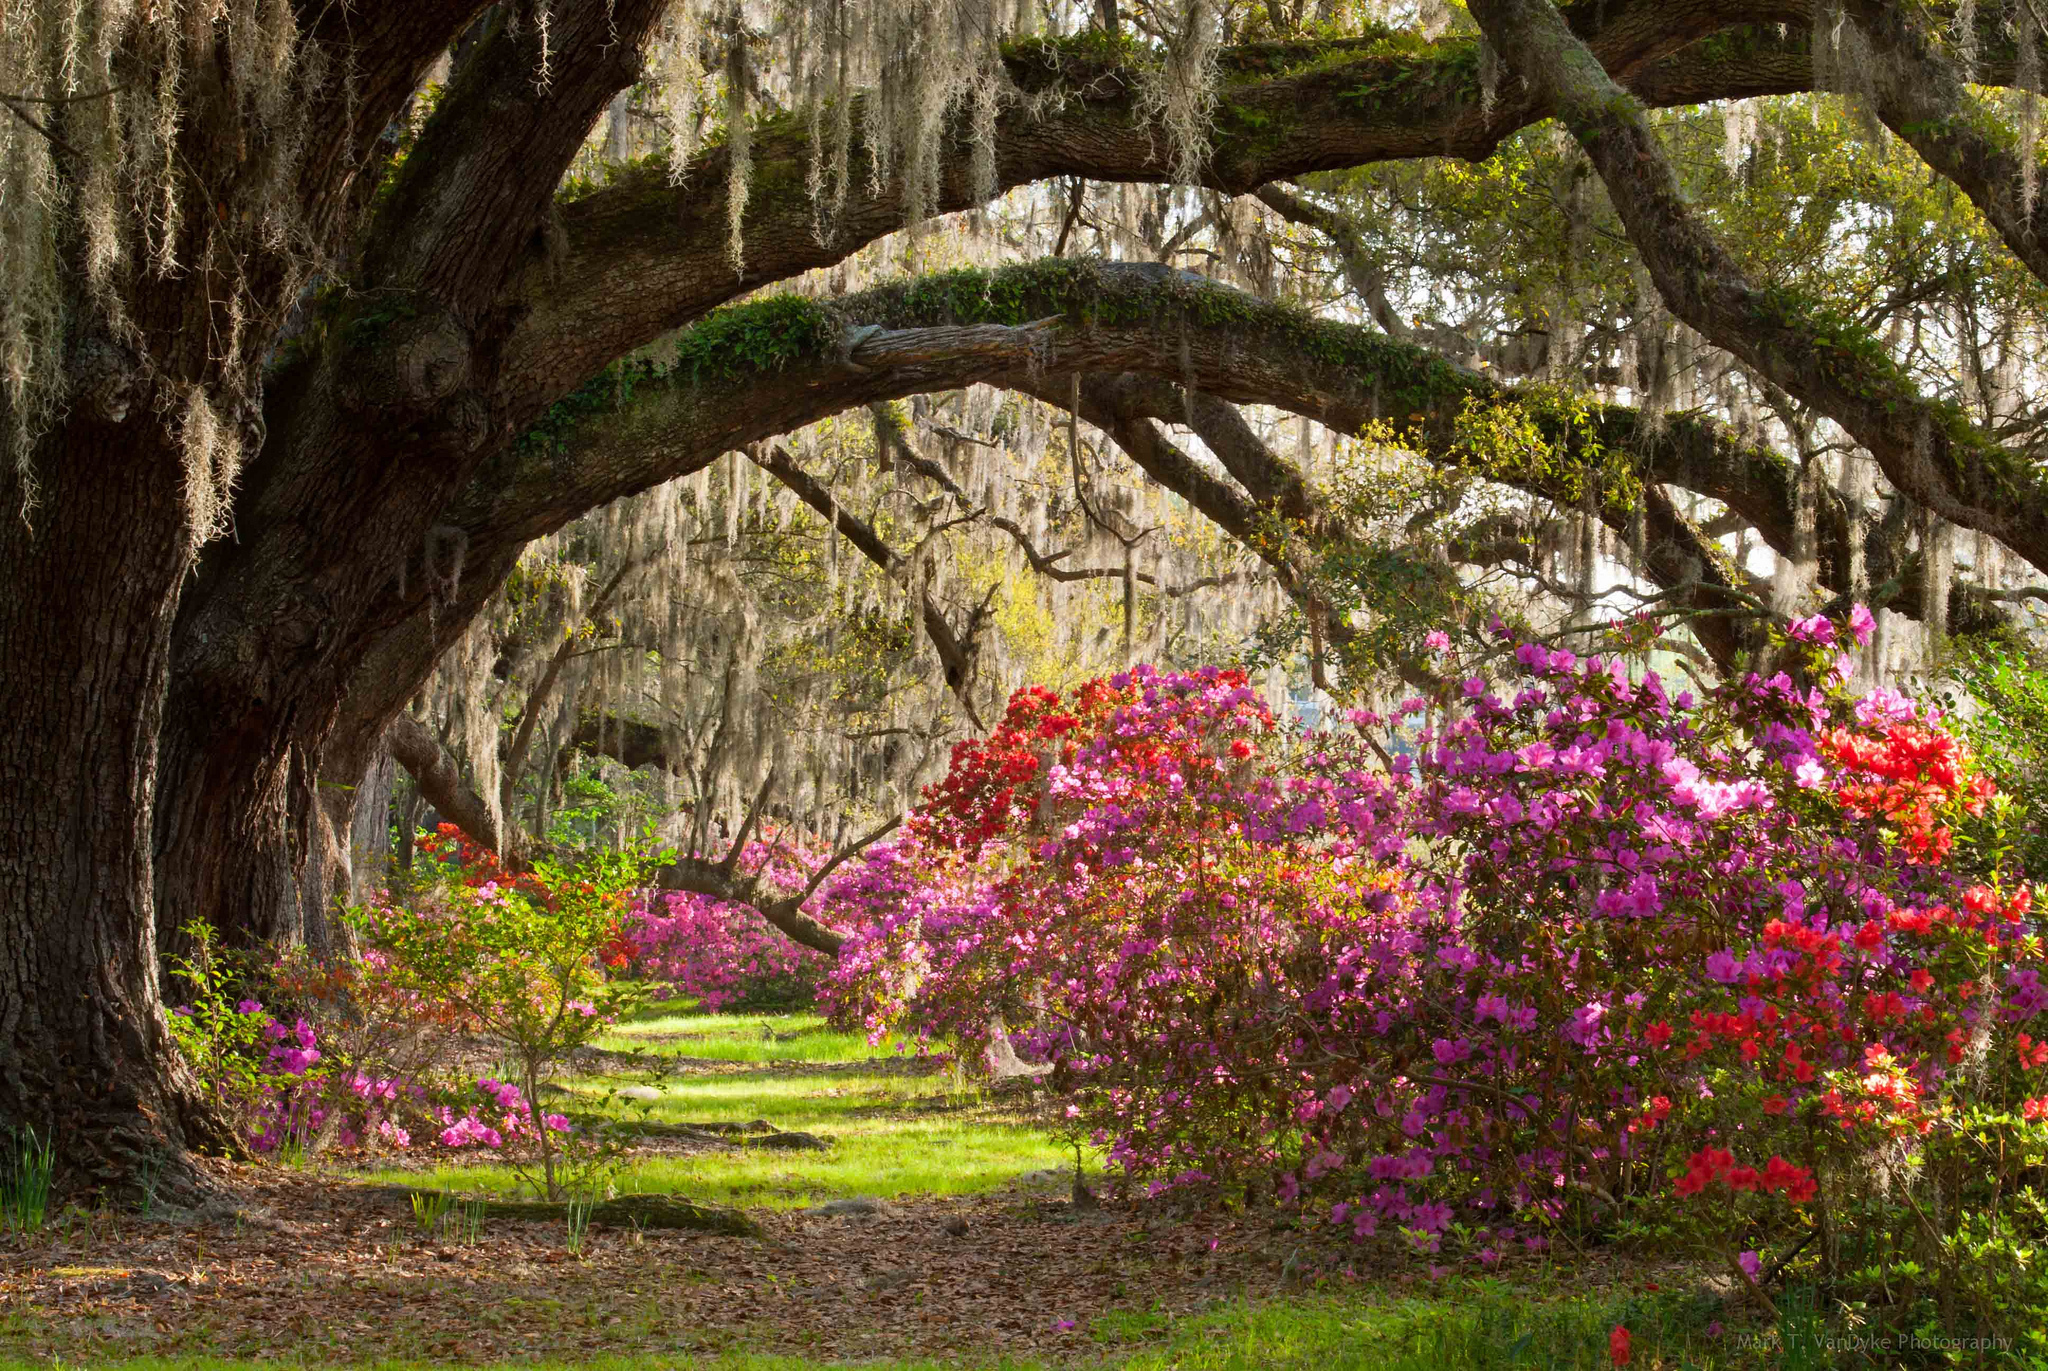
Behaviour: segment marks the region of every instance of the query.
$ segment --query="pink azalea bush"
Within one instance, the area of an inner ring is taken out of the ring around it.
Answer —
[[[488,1078],[463,1082],[436,1068],[397,1075],[352,1064],[363,1059],[324,1050],[321,1031],[301,1014],[288,1024],[255,999],[242,997],[223,1013],[201,998],[172,1010],[172,1029],[191,1060],[208,1063],[201,1074],[224,1110],[243,1119],[247,1146],[258,1155],[278,1156],[325,1146],[345,1150],[382,1146],[404,1151],[418,1145],[457,1151],[474,1148],[498,1150],[533,1136],[532,1111],[517,1087]],[[570,1129],[566,1117],[544,1115],[547,1126],[561,1133]]]
[[[755,908],[689,892],[649,891],[638,894],[609,957],[613,966],[624,973],[656,983],[656,994],[692,996],[705,1011],[809,1008],[831,959],[798,945],[768,923]],[[763,874],[771,885],[801,890],[822,858],[788,833],[768,831],[747,843],[738,866],[743,874]]]
[[[585,869],[570,871],[545,863],[501,885],[494,869],[473,882],[467,868],[403,901],[384,899],[355,914],[364,955],[323,961],[290,954],[268,969],[269,991],[296,1008],[291,1022],[233,988],[251,978],[222,964],[205,929],[194,929],[199,953],[180,967],[195,994],[171,1016],[178,1043],[223,1113],[244,1120],[250,1147],[260,1153],[323,1147],[484,1148],[501,1154],[552,1198],[560,1197],[562,1176],[607,1151],[538,1101],[542,1081],[642,997],[641,987],[609,978],[603,955],[619,939],[639,873],[625,858],[601,858]],[[518,1083],[468,1076],[457,1064],[482,1047],[517,1067]]]
[[[1631,665],[1522,643],[1502,684],[1476,676],[1388,721],[1359,712],[1341,729],[1309,734],[1278,726],[1238,673],[1136,670],[1090,686],[1070,714],[1044,692],[1013,704],[998,769],[982,753],[961,759],[903,833],[831,884],[822,914],[856,930],[824,993],[838,1018],[996,1056],[997,1038],[1050,1065],[1074,1123],[1133,1185],[1272,1197],[1316,1221],[1432,1251],[1532,1246],[1625,1223],[1673,1223],[1727,1257],[1823,1228],[1834,1251],[1892,1223],[1879,1185],[1930,1179],[1925,1257],[1950,1274],[1981,1244],[1980,1219],[2025,1186],[2048,1153],[2048,1051],[2026,1034],[2047,999],[2031,890],[1996,863],[1994,790],[1937,715],[1889,691],[1850,697],[1830,620],[1797,622],[1785,643],[1792,670],[1691,694]],[[1990,1308],[2024,1274],[2024,1255],[1958,1283]],[[1440,722],[1413,733],[1397,725],[1432,708]]]

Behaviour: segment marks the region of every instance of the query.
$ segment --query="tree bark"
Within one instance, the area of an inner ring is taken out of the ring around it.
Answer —
[[[540,54],[534,26],[491,25],[447,91],[360,238],[352,289],[314,341],[272,378],[268,443],[246,475],[236,509],[237,540],[214,544],[183,604],[173,646],[173,683],[161,740],[167,769],[182,782],[162,807],[155,837],[163,862],[157,889],[159,936],[171,947],[186,922],[204,919],[240,945],[308,941],[307,911],[327,909],[338,868],[305,870],[339,815],[325,812],[320,779],[349,685],[388,623],[373,617],[394,582],[425,588],[427,614],[454,598],[465,573],[465,548],[436,522],[480,462],[516,432],[499,403],[498,372],[520,305],[507,288],[544,251],[544,228],[560,176],[612,94],[639,77],[639,47],[662,8],[660,0],[618,0],[558,16],[546,95],[534,92]],[[354,786],[367,746],[403,701],[340,743],[354,754],[331,780]]]
[[[189,567],[191,532],[178,482],[179,461],[153,414],[123,425],[98,425],[82,415],[36,452],[42,487],[33,527],[19,512],[20,484],[5,482],[6,517],[0,517],[0,568],[9,592],[0,599],[0,718],[0,950],[0,1127],[31,1127],[57,1140],[68,1182],[115,1189],[156,1158],[171,1189],[189,1188],[196,1178],[181,1162],[188,1143],[227,1143],[221,1122],[208,1118],[171,1042],[159,992],[151,910],[152,858],[148,835],[175,594]]]
[[[377,179],[363,171],[382,130],[436,49],[474,6],[458,0],[423,0],[308,16],[299,40],[350,76],[312,89],[301,155],[280,187],[272,129],[255,125],[244,63],[232,62],[213,21],[160,25],[115,60],[141,67],[154,41],[182,43],[179,117],[163,173],[186,212],[164,215],[150,187],[119,187],[115,224],[99,224],[126,256],[103,287],[120,297],[114,311],[86,283],[84,231],[73,221],[83,181],[113,168],[62,140],[62,111],[54,113],[57,179],[45,192],[61,198],[58,279],[72,336],[38,342],[117,357],[116,372],[63,399],[65,412],[31,450],[30,470],[0,476],[0,649],[8,662],[0,680],[0,1010],[0,1127],[31,1126],[54,1138],[67,1182],[121,1191],[149,1172],[158,1195],[188,1195],[203,1185],[184,1152],[189,1145],[235,1146],[230,1124],[210,1115],[172,1045],[160,995],[152,891],[161,870],[205,855],[173,845],[157,863],[152,845],[175,617],[194,564],[193,495],[219,481],[223,450],[257,442],[260,358],[281,329],[302,281],[300,262],[333,248]],[[141,217],[174,235],[167,247],[181,269],[159,271],[143,263]]]

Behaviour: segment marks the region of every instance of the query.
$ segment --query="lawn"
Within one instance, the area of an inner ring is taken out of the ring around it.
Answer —
[[[875,1048],[862,1034],[831,1029],[820,1015],[810,1014],[726,1015],[668,1011],[658,1004],[614,1028],[600,1044],[615,1050],[726,1062],[844,1062],[899,1055],[893,1039]]]
[[[606,1074],[571,1077],[562,1084],[580,1107],[662,1124],[766,1122],[781,1131],[808,1133],[830,1142],[825,1151],[780,1151],[735,1146],[638,1155],[613,1183],[620,1193],[679,1194],[700,1202],[786,1210],[841,1198],[969,1195],[989,1192],[1025,1174],[1072,1165],[1072,1152],[1057,1145],[1036,1122],[1030,1095],[1020,1090],[999,1097],[963,1081],[958,1073],[826,1027],[816,1015],[721,1016],[671,1013],[645,1017],[615,1029],[601,1045],[611,1053],[634,1055],[638,1063],[608,1056]],[[508,1167],[459,1163],[422,1170],[391,1167],[369,1173],[374,1180],[484,1194],[509,1194],[518,1182]],[[627,1100],[613,1093],[623,1089],[659,1092],[654,1100]]]

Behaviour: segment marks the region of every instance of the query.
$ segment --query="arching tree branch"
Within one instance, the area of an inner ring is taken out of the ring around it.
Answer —
[[[1868,331],[1785,289],[1758,287],[1706,228],[1679,190],[1669,159],[1632,96],[1617,86],[1549,0],[1474,0],[1473,13],[1515,74],[1542,95],[1586,151],[1663,299],[1673,313],[1769,381],[1835,421],[1874,457],[1893,486],[1945,520],[1991,534],[2041,569],[2048,570],[2048,479],[1978,430],[1958,406],[1927,399]]]

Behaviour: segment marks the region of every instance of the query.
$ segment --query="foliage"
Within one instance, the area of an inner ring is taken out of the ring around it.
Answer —
[[[545,1112],[539,1098],[543,1081],[644,993],[636,986],[607,980],[602,955],[615,942],[639,871],[629,859],[599,855],[573,871],[545,861],[512,882],[445,883],[407,906],[378,905],[364,912],[361,928],[370,944],[388,957],[396,985],[506,1052],[519,1074],[518,1085],[490,1080],[478,1083],[511,1120],[519,1120],[538,1155],[538,1181],[550,1200],[561,1199],[560,1167],[571,1124],[565,1116]],[[487,1138],[498,1130],[472,1114],[450,1130]]]
[[[248,971],[224,956],[213,926],[197,920],[184,930],[192,944],[192,955],[175,959],[174,966],[191,989],[191,1002],[176,1007],[169,1018],[174,1040],[206,1089],[210,1105],[219,1113],[236,1118],[255,1117],[273,1100],[283,1077],[300,1075],[320,1058],[311,1029],[302,1022],[289,1030],[273,1019],[260,1002],[240,992],[248,983]]]
[[[630,917],[623,922],[620,939],[607,951],[607,962],[634,978],[659,982],[658,996],[679,994],[695,998],[705,1010],[751,1011],[807,1008],[830,959],[798,945],[772,926],[753,907],[690,892],[652,891],[636,895]],[[736,866],[741,874],[764,878],[771,886],[801,889],[823,856],[807,850],[792,833],[768,831],[749,841]]]
[[[1689,1245],[1745,1275],[1819,1237],[1807,1260],[1842,1278],[1851,1259],[1875,1262],[1874,1287],[1916,1262],[1949,1311],[2008,1332],[2038,1298],[2025,1257],[2041,1216],[2031,1179],[2048,1143],[2047,1050],[2023,1031],[2044,1003],[2030,893],[1978,838],[1993,788],[1939,715],[1888,691],[1850,698],[1831,621],[1794,623],[1784,647],[1798,671],[1671,697],[1658,675],[1525,642],[1514,649],[1512,695],[1477,677],[1400,713],[1441,712],[1413,755],[1387,758],[1387,720],[1358,712],[1348,730],[1306,735],[1278,727],[1235,674],[1131,671],[1092,688],[1110,702],[1033,759],[1031,795],[972,751],[899,840],[833,884],[824,913],[857,928],[828,992],[842,1018],[1043,1060],[1072,1095],[1068,1116],[1135,1184],[1277,1198],[1317,1222],[1485,1263],[1503,1250],[1624,1231]],[[963,810],[984,822],[968,843],[946,843]],[[1057,700],[1019,697],[1029,718],[1054,718]],[[1918,1222],[1892,1237],[1902,1199]]]
[[[2011,806],[2007,827],[2013,844],[2012,860],[2033,880],[2048,878],[2048,671],[2022,647],[1997,641],[1975,640],[1962,643],[1949,665],[1954,690],[1951,702],[1959,727]]]
[[[217,1109],[237,1121],[254,1152],[297,1157],[331,1146],[494,1150],[552,1195],[564,1165],[592,1177],[610,1163],[612,1143],[541,1107],[538,1091],[550,1073],[642,995],[640,988],[607,982],[599,954],[614,942],[637,869],[621,858],[601,857],[573,870],[547,864],[513,876],[495,858],[444,835],[443,851],[455,860],[407,903],[383,902],[354,916],[367,948],[360,957],[316,959],[302,951],[284,953],[264,971],[227,966],[207,928],[193,928],[195,955],[180,966],[194,994],[170,1016],[175,1038]],[[461,1057],[476,1038],[506,1053],[518,1082],[462,1074]],[[258,987],[299,1011],[287,1021],[251,994]]]
[[[33,1234],[41,1229],[47,1216],[52,1187],[55,1157],[53,1140],[30,1127],[11,1133],[0,1155],[0,1224],[6,1231],[19,1234]]]

